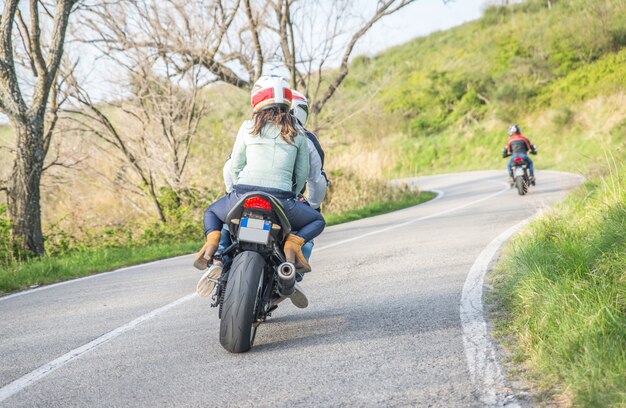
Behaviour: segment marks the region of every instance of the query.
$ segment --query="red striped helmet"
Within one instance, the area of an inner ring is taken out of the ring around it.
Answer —
[[[301,126],[305,127],[309,114],[308,102],[305,96],[299,92],[295,91],[291,91],[293,95],[291,112],[294,117],[298,120]]]
[[[252,89],[251,96],[251,104],[254,113],[266,109],[274,107],[283,107],[289,110],[292,100],[292,92],[287,82],[282,77],[275,75],[266,75],[259,78],[255,83]]]

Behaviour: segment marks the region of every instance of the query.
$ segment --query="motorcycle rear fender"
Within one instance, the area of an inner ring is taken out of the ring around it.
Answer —
[[[256,210],[252,209],[251,211],[268,214],[270,219],[273,224],[277,224],[281,226],[280,234],[276,238],[282,242],[291,231],[290,223],[279,200],[270,194],[259,191],[247,193],[241,197],[239,201],[235,205],[228,214],[226,218],[226,222],[229,227],[232,236],[237,236],[239,227],[239,222],[233,222],[233,220],[240,220],[245,209],[244,204],[247,199],[253,197],[260,197],[270,202],[273,210]],[[274,230],[270,233],[274,236],[275,234]]]

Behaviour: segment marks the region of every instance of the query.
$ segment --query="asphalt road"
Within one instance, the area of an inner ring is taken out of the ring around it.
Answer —
[[[173,406],[269,406],[275,407],[370,406],[427,406],[450,407],[485,406],[485,387],[503,386],[476,381],[464,341],[465,331],[460,315],[461,300],[468,273],[485,247],[503,232],[559,200],[582,180],[576,175],[546,171],[538,172],[538,184],[523,198],[507,187],[502,170],[425,177],[417,180],[422,189],[441,192],[435,201],[393,213],[328,228],[317,240],[311,263],[314,269],[302,282],[311,303],[307,309],[297,309],[286,300],[259,329],[253,350],[244,354],[228,354],[219,343],[219,322],[216,309],[209,308],[209,302],[192,294],[200,273],[192,268],[192,255],[152,263],[0,298],[0,406],[82,407]],[[496,406],[515,401],[499,399]]]

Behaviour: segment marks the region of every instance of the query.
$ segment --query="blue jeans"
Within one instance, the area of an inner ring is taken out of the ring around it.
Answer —
[[[313,209],[305,203],[298,201],[293,193],[277,189],[253,186],[241,185],[234,185],[234,191],[221,198],[209,206],[204,213],[204,223],[205,237],[209,232],[222,230],[224,223],[229,212],[236,204],[244,194],[254,191],[261,191],[272,195],[280,201],[293,230],[298,232],[294,233],[306,241],[310,241],[321,233],[325,226],[325,221],[321,213]]]
[[[521,158],[525,160],[528,164],[529,169],[530,177],[534,177],[534,165],[532,161],[527,154],[521,153],[516,153],[511,156],[507,166],[509,175],[513,179],[513,175],[512,166],[515,158]]]
[[[216,251],[216,255],[222,255],[222,254],[226,248],[227,248],[232,244],[232,240],[230,234],[228,226],[225,223],[221,231],[221,236],[218,248]]]
[[[302,252],[307,261],[309,261],[311,256],[314,244],[314,240],[312,240],[305,243],[302,248]],[[296,280],[297,282],[301,282],[303,280],[304,274],[300,273],[296,273]]]
[[[309,261],[313,249],[314,243],[314,241],[312,240],[305,243],[302,248],[302,252],[307,261]]]

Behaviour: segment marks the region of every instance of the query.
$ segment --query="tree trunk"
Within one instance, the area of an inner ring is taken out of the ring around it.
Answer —
[[[157,211],[158,217],[160,222],[166,224],[167,220],[163,211],[163,209],[155,190],[154,185],[155,184],[151,182],[149,186],[148,187],[150,196]]]
[[[40,183],[45,155],[43,142],[44,138],[44,121],[43,116],[39,118],[13,121],[17,136],[17,155],[15,161],[8,191],[9,213],[12,225],[12,236],[21,248],[27,251],[31,251],[40,257],[44,252],[44,244],[42,232],[40,198]]]

